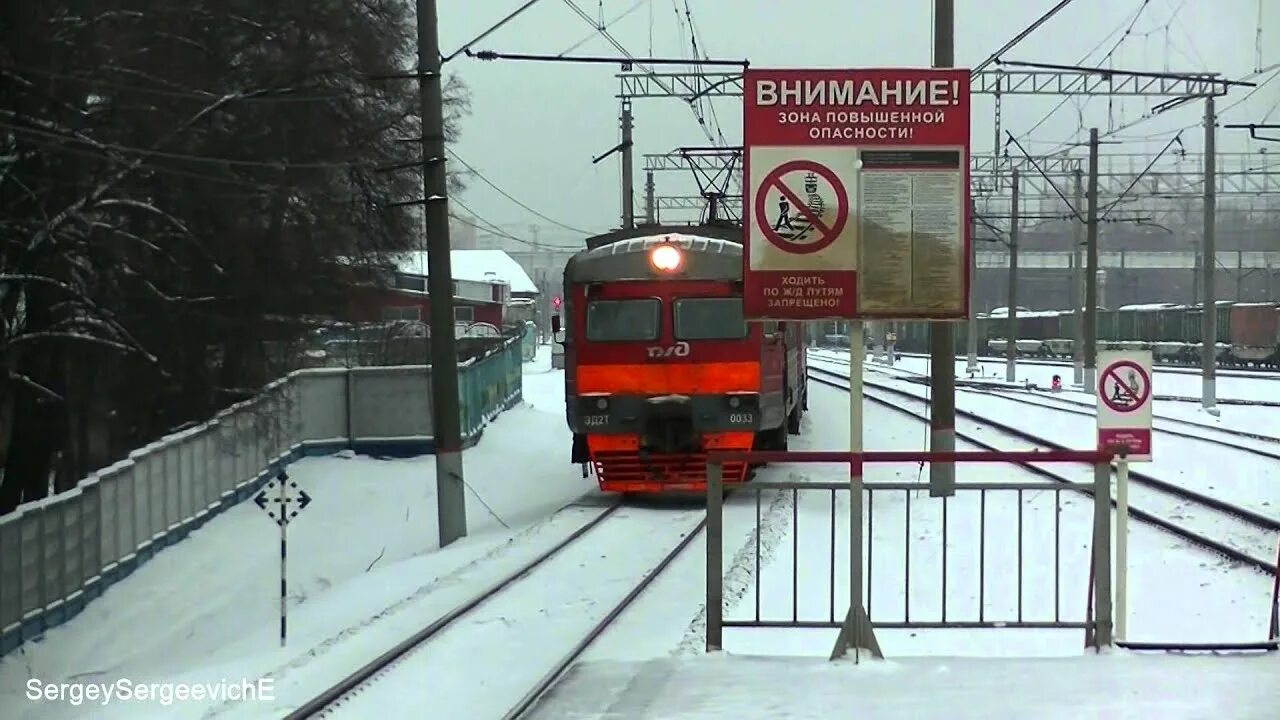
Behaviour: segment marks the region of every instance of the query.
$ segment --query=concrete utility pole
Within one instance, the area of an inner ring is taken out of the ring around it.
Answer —
[[[1096,382],[1097,334],[1096,330],[1098,255],[1098,159],[1099,141],[1097,128],[1090,128],[1087,205],[1086,290],[1083,316],[1085,349],[1083,380],[1084,390],[1092,392]]]
[[[931,383],[930,450],[936,453],[950,453],[955,451],[955,363],[956,359],[953,326],[947,322],[932,322],[930,326]],[[954,0],[934,0],[934,33],[933,66],[937,68],[951,68],[954,64]],[[955,463],[930,462],[930,497],[949,497],[955,494]]]
[[[1202,321],[1202,370],[1202,405],[1205,410],[1217,415],[1216,402],[1216,349],[1217,331],[1215,278],[1216,274],[1216,187],[1216,167],[1215,106],[1214,99],[1211,95],[1206,100],[1204,124],[1205,133],[1203,237],[1203,259],[1201,263],[1203,275],[1204,299]]]
[[[1019,189],[1020,185],[1018,169],[1013,169],[1011,180],[1011,219],[1009,241],[1008,313],[1008,340],[1006,346],[1006,381],[1016,382],[1016,358],[1018,334],[1017,305],[1018,250],[1019,234]]]
[[[1083,275],[1082,270],[1082,252],[1084,223],[1080,222],[1077,214],[1073,227],[1073,241],[1072,264],[1069,295],[1072,303],[1074,324],[1073,345],[1073,380],[1075,385],[1083,386],[1084,333],[1081,312],[1081,303]],[[1077,213],[1083,208],[1083,181],[1081,171],[1077,168],[1074,172],[1074,184],[1075,206]]]
[[[435,0],[417,0],[418,66],[420,95],[425,229],[428,249],[428,292],[429,296],[431,401],[437,489],[439,545],[443,547],[466,535],[465,490],[461,449],[461,427],[454,318],[444,134],[441,58],[439,47],[437,6]]]
[[[646,172],[645,197],[645,218],[646,224],[652,225],[656,223],[655,189],[654,176],[654,172],[650,170]]]
[[[969,309],[967,339],[967,360],[966,371],[971,374],[977,373],[979,369],[978,360],[978,336],[976,300],[977,274],[977,213],[976,202],[971,196],[969,204],[970,215],[969,230],[970,243],[969,264]]]
[[[633,164],[633,119],[630,101],[624,100],[622,107],[621,118],[622,141],[621,145],[622,159],[622,229],[635,229],[634,187]]]

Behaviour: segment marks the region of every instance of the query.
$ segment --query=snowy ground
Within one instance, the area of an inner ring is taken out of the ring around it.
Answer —
[[[568,464],[562,371],[551,371],[546,347],[524,371],[524,404],[499,416],[465,457],[470,536],[442,551],[435,545],[434,459],[323,458],[300,461],[291,472],[315,501],[290,528],[289,646],[278,648],[278,529],[250,504],[233,509],[156,558],[68,623],[0,662],[0,718],[132,717],[183,718],[276,718],[555,544],[601,511],[594,483]],[[1235,692],[1241,710],[1270,687],[1259,676],[1276,677],[1275,660],[1180,660],[1112,657],[1032,662],[918,660],[847,667],[797,659],[701,658],[705,624],[705,544],[696,540],[586,653],[542,717],[657,717],[826,717],[837,708],[871,710],[874,717],[928,717],[944,707],[950,717],[996,717],[973,697],[1007,698],[1014,684],[1035,688],[1008,708],[1033,717],[1192,717],[1201,704]],[[344,708],[347,716],[424,717],[494,717],[613,604],[696,521],[697,509],[674,507],[639,513],[558,561],[559,570],[529,577],[529,588],[484,607],[357,702]],[[742,491],[726,499],[724,545],[726,617],[753,615],[757,596],[765,617],[791,616],[792,554],[800,558],[800,616],[825,619],[830,611],[830,497],[763,492],[758,535],[753,494]],[[1136,525],[1131,550],[1131,639],[1256,639],[1265,629],[1265,581]],[[907,595],[913,618],[932,619],[940,614],[939,502],[920,492],[912,500],[910,592],[904,592],[904,496],[874,498],[872,613],[877,620],[898,620]],[[29,677],[49,682],[231,682],[270,676],[274,702],[117,703],[104,708],[32,702],[23,697]],[[882,632],[880,642],[890,655],[1079,655],[1080,632],[926,631]],[[1012,503],[992,497],[987,506],[986,616],[1016,613],[1016,540],[1011,538]],[[1045,492],[1026,501],[1025,612],[1030,620],[1052,611],[1051,494]],[[976,613],[976,523],[971,502],[951,500],[948,599],[950,619]],[[1088,499],[1063,495],[1061,615],[1079,615],[1084,602]],[[804,435],[792,438],[792,449],[847,448],[847,395],[814,385]],[[735,654],[826,655],[834,632],[726,630],[726,649]],[[928,439],[920,422],[869,404],[864,443],[873,449],[923,449]],[[762,469],[760,480],[845,480],[843,467],[782,465]],[[1192,676],[1203,685],[1187,704],[1152,707],[1126,687],[1195,687]],[[837,544],[834,612],[842,614],[847,600],[847,545]],[[1083,687],[1125,702],[1128,714],[1079,703]],[[867,479],[928,479],[914,466],[876,467]],[[847,497],[836,505],[836,538],[847,538]],[[962,480],[1000,477],[996,467],[966,469]],[[763,570],[759,593],[754,575],[758,539]]]
[[[1228,431],[1242,431],[1280,439],[1280,423],[1276,422],[1277,408],[1269,406],[1218,405],[1219,416],[1209,415],[1195,402],[1156,399],[1153,404],[1154,416],[1183,420]],[[1218,378],[1216,395],[1221,399],[1235,399],[1280,402],[1280,375],[1255,378]],[[1030,381],[1042,388],[1048,388],[1055,373],[1062,375],[1065,389],[1054,397],[1077,402],[1090,408],[1094,406],[1094,394],[1071,387],[1071,372],[1063,373],[1061,368],[1032,365],[1019,362],[1016,377],[1019,384]],[[1200,380],[1198,376],[1157,371],[1154,390],[1157,395],[1200,397]],[[900,358],[892,368],[872,359],[868,353],[867,368],[884,374],[929,373],[929,361],[925,358]],[[1006,376],[1004,363],[982,363],[982,373],[975,378],[1004,382]],[[816,360],[829,359],[848,363],[848,352],[835,350],[813,350],[809,356]],[[956,366],[957,378],[967,378],[966,361],[958,360]]]
[[[553,511],[596,488],[569,464],[561,371],[552,371],[545,347],[536,362],[525,365],[523,404],[496,417],[477,446],[464,452],[464,473],[471,490],[468,499],[469,537],[442,551],[438,549],[433,456],[396,461],[337,457],[304,459],[290,467],[292,477],[314,498],[311,506],[289,526],[289,641],[287,649],[278,648],[279,584],[278,528],[249,502],[221,514],[179,545],[165,550],[70,621],[0,661],[0,718],[79,718],[82,709],[59,703],[31,703],[24,694],[29,677],[47,681],[213,681],[275,673],[282,693],[290,674],[323,658],[338,658],[339,671],[357,664],[343,655],[367,660],[537,554],[585,521],[581,511],[550,516]],[[144,708],[136,703],[106,708],[131,717]],[[176,717],[194,706],[164,708],[161,717]]]
[[[1280,519],[1280,486],[1272,480],[1280,457],[1280,444],[1248,438],[1232,438],[1233,446],[1225,446],[1206,437],[1190,438],[1161,432],[1159,424],[1153,442],[1153,462],[1133,465],[1136,480],[1146,475],[1231,504],[1266,517]],[[1131,486],[1130,501],[1133,506],[1178,523],[1182,527],[1217,538],[1273,565],[1280,534],[1257,527],[1237,517],[1202,508],[1188,508],[1186,499],[1150,489],[1136,482]],[[1034,404],[1021,395],[963,392],[957,394],[957,408],[1000,422],[1030,429],[1032,433],[1068,447],[1081,448],[1093,445],[1097,425],[1092,415],[1080,415]],[[1032,445],[982,422],[959,417],[956,426],[960,432],[999,449],[1012,450],[1028,449]],[[928,388],[881,374],[883,369],[872,366],[867,374],[878,384],[890,386],[921,399],[915,403],[893,399],[905,408],[924,413]],[[848,367],[811,358],[813,368],[847,374]],[[1227,437],[1219,431],[1201,430],[1202,435]],[[1088,481],[1088,469],[1076,472],[1078,480]]]
[[[833,718],[873,718],[877,720],[993,720],[1009,718],[1049,720],[1275,720],[1280,702],[1280,657],[1221,658],[1136,656],[1119,653],[1066,659],[919,659],[862,663],[728,656],[658,659],[643,663],[598,662],[575,668],[534,717],[538,719],[635,720],[645,719],[826,720]]]

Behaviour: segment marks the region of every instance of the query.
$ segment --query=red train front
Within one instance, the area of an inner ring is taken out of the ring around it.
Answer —
[[[697,228],[643,228],[596,236],[566,264],[564,333],[567,421],[573,433],[572,461],[590,466],[603,490],[628,493],[705,490],[705,452],[714,449],[785,449],[788,433],[798,433],[806,399],[803,334],[800,324],[743,321],[741,228],[704,225]],[[748,468],[740,465],[725,467],[725,482],[744,482]]]

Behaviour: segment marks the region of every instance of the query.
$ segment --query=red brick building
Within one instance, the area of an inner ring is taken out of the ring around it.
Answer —
[[[506,308],[514,292],[526,297],[531,292],[536,295],[537,288],[520,266],[503,251],[485,250],[453,250],[451,256],[455,320],[460,323],[486,323],[502,328],[507,319]],[[427,254],[423,252],[410,252],[397,259],[390,289],[383,290],[367,287],[353,291],[348,319],[353,322],[380,322],[400,320],[427,322],[429,315],[429,296],[427,292]]]

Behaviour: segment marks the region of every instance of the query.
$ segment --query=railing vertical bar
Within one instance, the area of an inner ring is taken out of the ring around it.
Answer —
[[[754,589],[755,621],[760,622],[761,602],[760,584],[761,580],[761,547],[760,549],[762,491],[758,489],[754,490],[756,519],[755,526],[755,550],[754,554],[755,572],[753,577]]]
[[[798,488],[792,488],[792,535],[793,543],[792,562],[792,621],[796,622],[798,618],[798,577],[799,573],[798,562],[798,537],[799,533],[798,522]]]
[[[722,649],[723,607],[723,498],[722,466],[719,461],[714,460],[708,463],[707,472],[707,554],[706,563],[707,609],[707,623],[705,648],[707,652]]]
[[[911,549],[911,490],[905,491],[904,542],[904,622],[910,622],[910,603]]]
[[[829,622],[835,623],[835,588],[836,576],[835,572],[836,562],[836,492],[834,488],[829,491],[830,497],[830,532],[829,575]]]
[[[942,622],[947,622],[948,572],[948,508],[949,506],[948,499],[945,495],[942,499],[942,548],[941,552],[942,566]]]
[[[1017,619],[1020,623],[1023,619],[1023,597],[1024,593],[1023,582],[1023,567],[1024,563],[1023,548],[1023,490],[1019,489],[1017,493],[1018,508],[1017,513],[1017,529],[1018,533],[1017,544],[1017,595]]]
[[[873,589],[873,565],[874,543],[873,524],[874,514],[873,510],[874,490],[867,489],[867,534],[865,542],[867,550],[867,561],[866,572],[867,590],[866,611],[869,619],[872,614],[872,606],[874,594]]]
[[[980,515],[979,538],[980,547],[979,570],[979,622],[985,621],[985,509],[987,494],[986,488],[980,490]]]
[[[1055,494],[1055,533],[1054,556],[1054,614],[1055,622],[1061,622],[1060,599],[1061,561],[1061,532],[1060,528],[1061,518],[1061,489],[1056,489]]]

